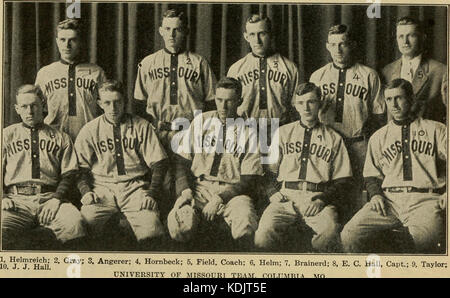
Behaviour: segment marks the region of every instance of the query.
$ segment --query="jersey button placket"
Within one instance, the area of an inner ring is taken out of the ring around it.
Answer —
[[[178,83],[177,77],[178,61],[178,55],[174,54],[171,54],[170,57],[170,104],[173,105],[177,105],[178,101],[178,87],[177,83]]]
[[[305,129],[303,141],[304,147],[301,154],[300,159],[300,169],[298,178],[301,180],[305,180],[307,175],[307,168],[309,156],[309,150],[311,139],[312,133],[312,129]]]
[[[126,174],[125,170],[123,153],[122,149],[121,140],[121,132],[120,125],[114,125],[113,127],[113,131],[115,143],[115,152],[117,168],[118,175],[124,175]]]
[[[337,96],[336,107],[335,118],[335,122],[342,123],[343,117],[345,89],[346,77],[346,70],[340,68],[339,72],[338,85]]]
[[[403,125],[402,128],[402,146],[403,168],[403,180],[406,181],[411,181],[412,179],[412,165],[410,147],[410,125]]]
[[[33,128],[31,130],[31,137],[32,143],[31,147],[32,165],[32,179],[39,179],[40,177],[40,169],[39,140],[39,132],[37,129]]]
[[[260,58],[259,57],[260,70],[259,68],[260,73],[259,82],[259,93],[260,97],[259,104],[259,109],[267,109],[267,88],[266,84],[267,64],[267,59],[264,57]]]
[[[76,88],[75,84],[76,72],[76,65],[74,64],[70,64],[69,67],[68,73],[69,79],[68,86],[69,110],[68,112],[69,116],[75,116],[77,115],[76,104]]]

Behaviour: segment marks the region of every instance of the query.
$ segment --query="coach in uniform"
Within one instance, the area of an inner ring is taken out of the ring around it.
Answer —
[[[84,126],[78,135],[75,145],[82,174],[77,185],[82,195],[82,203],[81,214],[88,224],[94,238],[99,238],[104,230],[105,225],[113,214],[120,212],[126,217],[138,241],[141,248],[146,248],[154,247],[158,237],[162,235],[164,230],[159,218],[158,205],[162,180],[165,170],[165,163],[166,155],[151,124],[143,118],[125,113],[124,109],[126,102],[121,84],[116,81],[104,81],[99,86],[99,104],[105,113]],[[151,181],[146,180],[144,180],[151,170]]]
[[[62,241],[68,249],[77,242],[80,244],[81,239],[85,234],[80,213],[75,206],[65,201],[65,197],[78,169],[77,160],[70,137],[66,134],[43,123],[43,114],[44,98],[40,89],[32,85],[23,85],[17,91],[15,109],[22,119],[21,123],[13,124],[3,130],[2,152],[4,195],[2,201],[2,239],[3,249],[10,249],[17,245],[18,238],[25,232],[39,226],[43,226],[52,230],[58,240]]]
[[[95,64],[82,62],[80,52],[82,48],[82,39],[81,22],[75,19],[68,19],[58,23],[56,41],[61,59],[40,69],[36,76],[35,85],[40,87],[47,102],[48,112],[44,122],[58,129],[67,133],[74,142],[80,130],[85,124],[98,116],[97,95],[97,84],[105,80],[104,70]]]
[[[247,193],[252,180],[258,175],[262,175],[262,168],[257,143],[256,134],[243,125],[229,125],[229,121],[237,119],[237,108],[242,102],[241,96],[242,86],[238,80],[226,77],[218,81],[215,97],[217,111],[211,111],[200,115],[195,118],[180,145],[177,156],[176,189],[178,199],[168,217],[168,226],[171,237],[179,241],[189,241],[197,230],[199,223],[209,224],[218,216],[222,217],[230,228],[233,239],[237,240],[237,245],[243,252],[253,247],[253,238],[257,225],[257,217],[253,200]],[[196,128],[200,124],[200,137],[196,137]],[[187,179],[191,174],[196,177],[194,181]],[[200,212],[205,220],[199,221]],[[196,146],[201,149],[196,153]],[[201,241],[201,238],[193,241]]]
[[[338,247],[339,228],[337,207],[345,196],[346,185],[352,175],[349,158],[342,137],[331,128],[319,122],[318,115],[323,103],[320,88],[311,83],[304,83],[299,86],[293,99],[292,104],[300,115],[300,120],[280,127],[277,131],[271,145],[269,158],[275,163],[271,166],[277,174],[277,180],[281,185],[280,191],[272,184],[270,203],[262,215],[255,236],[255,243],[258,248],[266,250],[276,249],[281,243],[284,235],[289,226],[302,222],[313,229],[314,235],[312,241],[313,248],[317,251],[335,251]]]
[[[447,157],[447,141],[446,126],[436,121],[424,119],[418,115],[421,102],[415,99],[412,85],[404,79],[395,79],[387,85],[384,95],[388,110],[393,119],[385,126],[372,135],[369,141],[368,150],[364,168],[364,176],[370,200],[347,224],[341,233],[342,243],[346,252],[360,252],[362,246],[374,232],[389,230],[403,225],[407,227],[415,244],[416,251],[420,253],[431,253],[439,251],[439,240],[444,232],[444,222],[441,209],[445,209],[446,201],[446,174],[445,167],[440,169],[439,161],[446,163]]]
[[[329,29],[326,47],[332,58],[332,62],[315,71],[311,76],[310,81],[321,88],[325,101],[325,106],[319,115],[322,123],[330,125],[342,135],[348,150],[352,166],[352,171],[356,181],[355,190],[356,198],[360,199],[363,185],[362,170],[367,149],[367,140],[370,135],[385,122],[385,107],[380,94],[380,80],[376,71],[355,61],[353,56],[356,45],[348,26],[342,24],[333,26]]]
[[[421,107],[420,116],[426,119],[430,119],[444,123],[446,122],[447,108],[447,99],[445,93],[445,87],[447,83],[447,66],[429,57],[424,51],[424,47],[426,40],[426,35],[419,21],[409,17],[403,17],[398,20],[396,24],[396,38],[399,51],[402,55],[401,58],[384,67],[382,74],[386,83],[398,78],[404,79],[408,81],[412,84],[415,97],[416,100],[422,102]]]

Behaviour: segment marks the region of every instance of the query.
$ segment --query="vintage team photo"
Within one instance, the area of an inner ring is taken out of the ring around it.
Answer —
[[[3,88],[1,242],[2,251],[89,251],[286,253],[301,254],[353,254],[366,253],[446,255],[447,251],[447,167],[448,41],[447,6],[293,4],[163,3],[18,2],[4,2],[3,33]]]

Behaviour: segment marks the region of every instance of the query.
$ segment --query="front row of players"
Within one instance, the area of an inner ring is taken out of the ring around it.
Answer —
[[[370,201],[341,229],[340,210],[347,199],[352,177],[351,165],[343,138],[333,129],[319,122],[318,116],[323,104],[320,88],[311,83],[300,84],[291,103],[301,119],[282,126],[276,131],[270,147],[268,170],[272,183],[267,186],[270,199],[258,222],[257,199],[252,193],[255,178],[263,174],[262,160],[257,143],[255,132],[246,125],[240,130],[227,125],[227,119],[238,120],[237,109],[242,103],[242,85],[234,78],[224,78],[217,83],[215,98],[217,110],[198,115],[181,137],[172,139],[176,162],[175,174],[177,199],[167,218],[167,229],[173,239],[181,242],[192,241],[202,225],[211,225],[222,219],[228,225],[240,251],[250,251],[254,246],[261,250],[277,250],[283,243],[290,227],[296,224],[307,225],[313,232],[312,249],[319,252],[334,251],[358,252],[374,233],[403,226],[407,228],[418,252],[438,251],[445,223],[442,210],[446,208],[446,128],[443,124],[417,116],[420,107],[414,97],[411,83],[402,79],[395,79],[384,88],[387,109],[393,119],[370,138],[363,173]],[[153,248],[166,233],[157,205],[166,199],[161,191],[167,158],[151,124],[140,117],[125,113],[126,100],[120,82],[106,81],[99,85],[99,105],[105,113],[83,126],[73,146],[70,136],[43,123],[43,95],[38,87],[26,84],[17,90],[15,107],[23,122],[5,128],[3,134],[3,171],[5,195],[2,201],[2,248],[12,248],[23,233],[40,225],[51,229],[58,240],[68,247],[74,243],[83,243],[87,236],[99,242],[111,216],[119,212],[124,215],[140,244]],[[81,211],[65,199],[70,187],[75,181],[81,193]],[[231,133],[235,142],[227,142]]]

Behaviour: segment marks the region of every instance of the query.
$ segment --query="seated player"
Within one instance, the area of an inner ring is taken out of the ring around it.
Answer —
[[[271,167],[277,175],[276,179],[281,185],[279,192],[275,184],[271,184],[270,197],[270,203],[262,215],[255,236],[255,243],[258,248],[264,250],[275,250],[281,245],[289,227],[297,223],[307,224],[313,231],[312,246],[314,250],[321,252],[326,251],[333,251],[337,249],[339,230],[337,206],[344,196],[345,188],[352,174],[349,158],[342,137],[331,128],[326,126],[319,122],[318,115],[322,105],[320,88],[312,83],[299,84],[291,103],[299,114],[300,120],[280,127],[272,140],[269,156],[274,163]]]
[[[227,125],[237,119],[237,108],[242,102],[242,85],[238,80],[226,77],[218,81],[215,97],[217,111],[211,111],[198,116],[194,120],[187,131],[177,150],[176,183],[177,199],[168,217],[168,224],[169,232],[172,238],[179,241],[189,241],[200,225],[210,225],[217,217],[222,218],[230,228],[233,239],[237,240],[236,249],[244,251],[250,249],[253,245],[254,232],[257,227],[257,218],[253,199],[246,194],[250,185],[254,181],[255,175],[262,175],[262,168],[257,143],[257,139],[245,125]],[[255,147],[250,151],[250,140],[254,140]],[[189,175],[195,176],[192,182],[187,179]],[[197,125],[201,125],[200,130],[196,131]],[[196,136],[197,131],[200,135]]]
[[[440,163],[446,163],[447,155],[447,141],[446,126],[441,123],[419,117],[420,106],[414,95],[411,83],[403,79],[394,79],[385,87],[384,94],[388,110],[393,119],[387,125],[375,132],[370,139],[364,169],[364,176],[370,200],[346,225],[341,234],[342,244],[346,252],[360,252],[372,234],[380,231],[384,231],[403,226],[407,228],[414,242],[416,251],[422,253],[435,253],[443,243],[439,243],[444,229],[444,222],[441,209],[445,209],[446,197],[446,175],[445,166],[441,168]]]
[[[62,242],[68,249],[77,242],[81,245],[81,239],[85,234],[80,213],[77,208],[65,200],[66,195],[74,175],[78,170],[77,158],[73,149],[73,143],[68,135],[43,123],[44,96],[38,86],[24,85],[17,90],[15,109],[23,121],[3,129],[3,150],[2,159],[3,165],[4,195],[2,201],[2,239],[3,249],[11,249],[17,247],[19,239],[26,232],[38,226],[42,226],[52,230],[58,240]]]
[[[78,186],[82,196],[82,204],[81,213],[88,224],[93,237],[98,239],[104,231],[105,225],[113,214],[120,212],[126,217],[139,243],[139,249],[154,247],[157,242],[156,238],[163,234],[164,229],[159,217],[158,207],[159,193],[164,172],[166,155],[150,123],[144,119],[124,112],[126,101],[121,83],[112,80],[100,83],[99,88],[99,105],[104,110],[104,114],[86,124],[81,130],[76,140],[75,145],[82,174],[78,182]],[[144,179],[150,171],[151,179]]]

